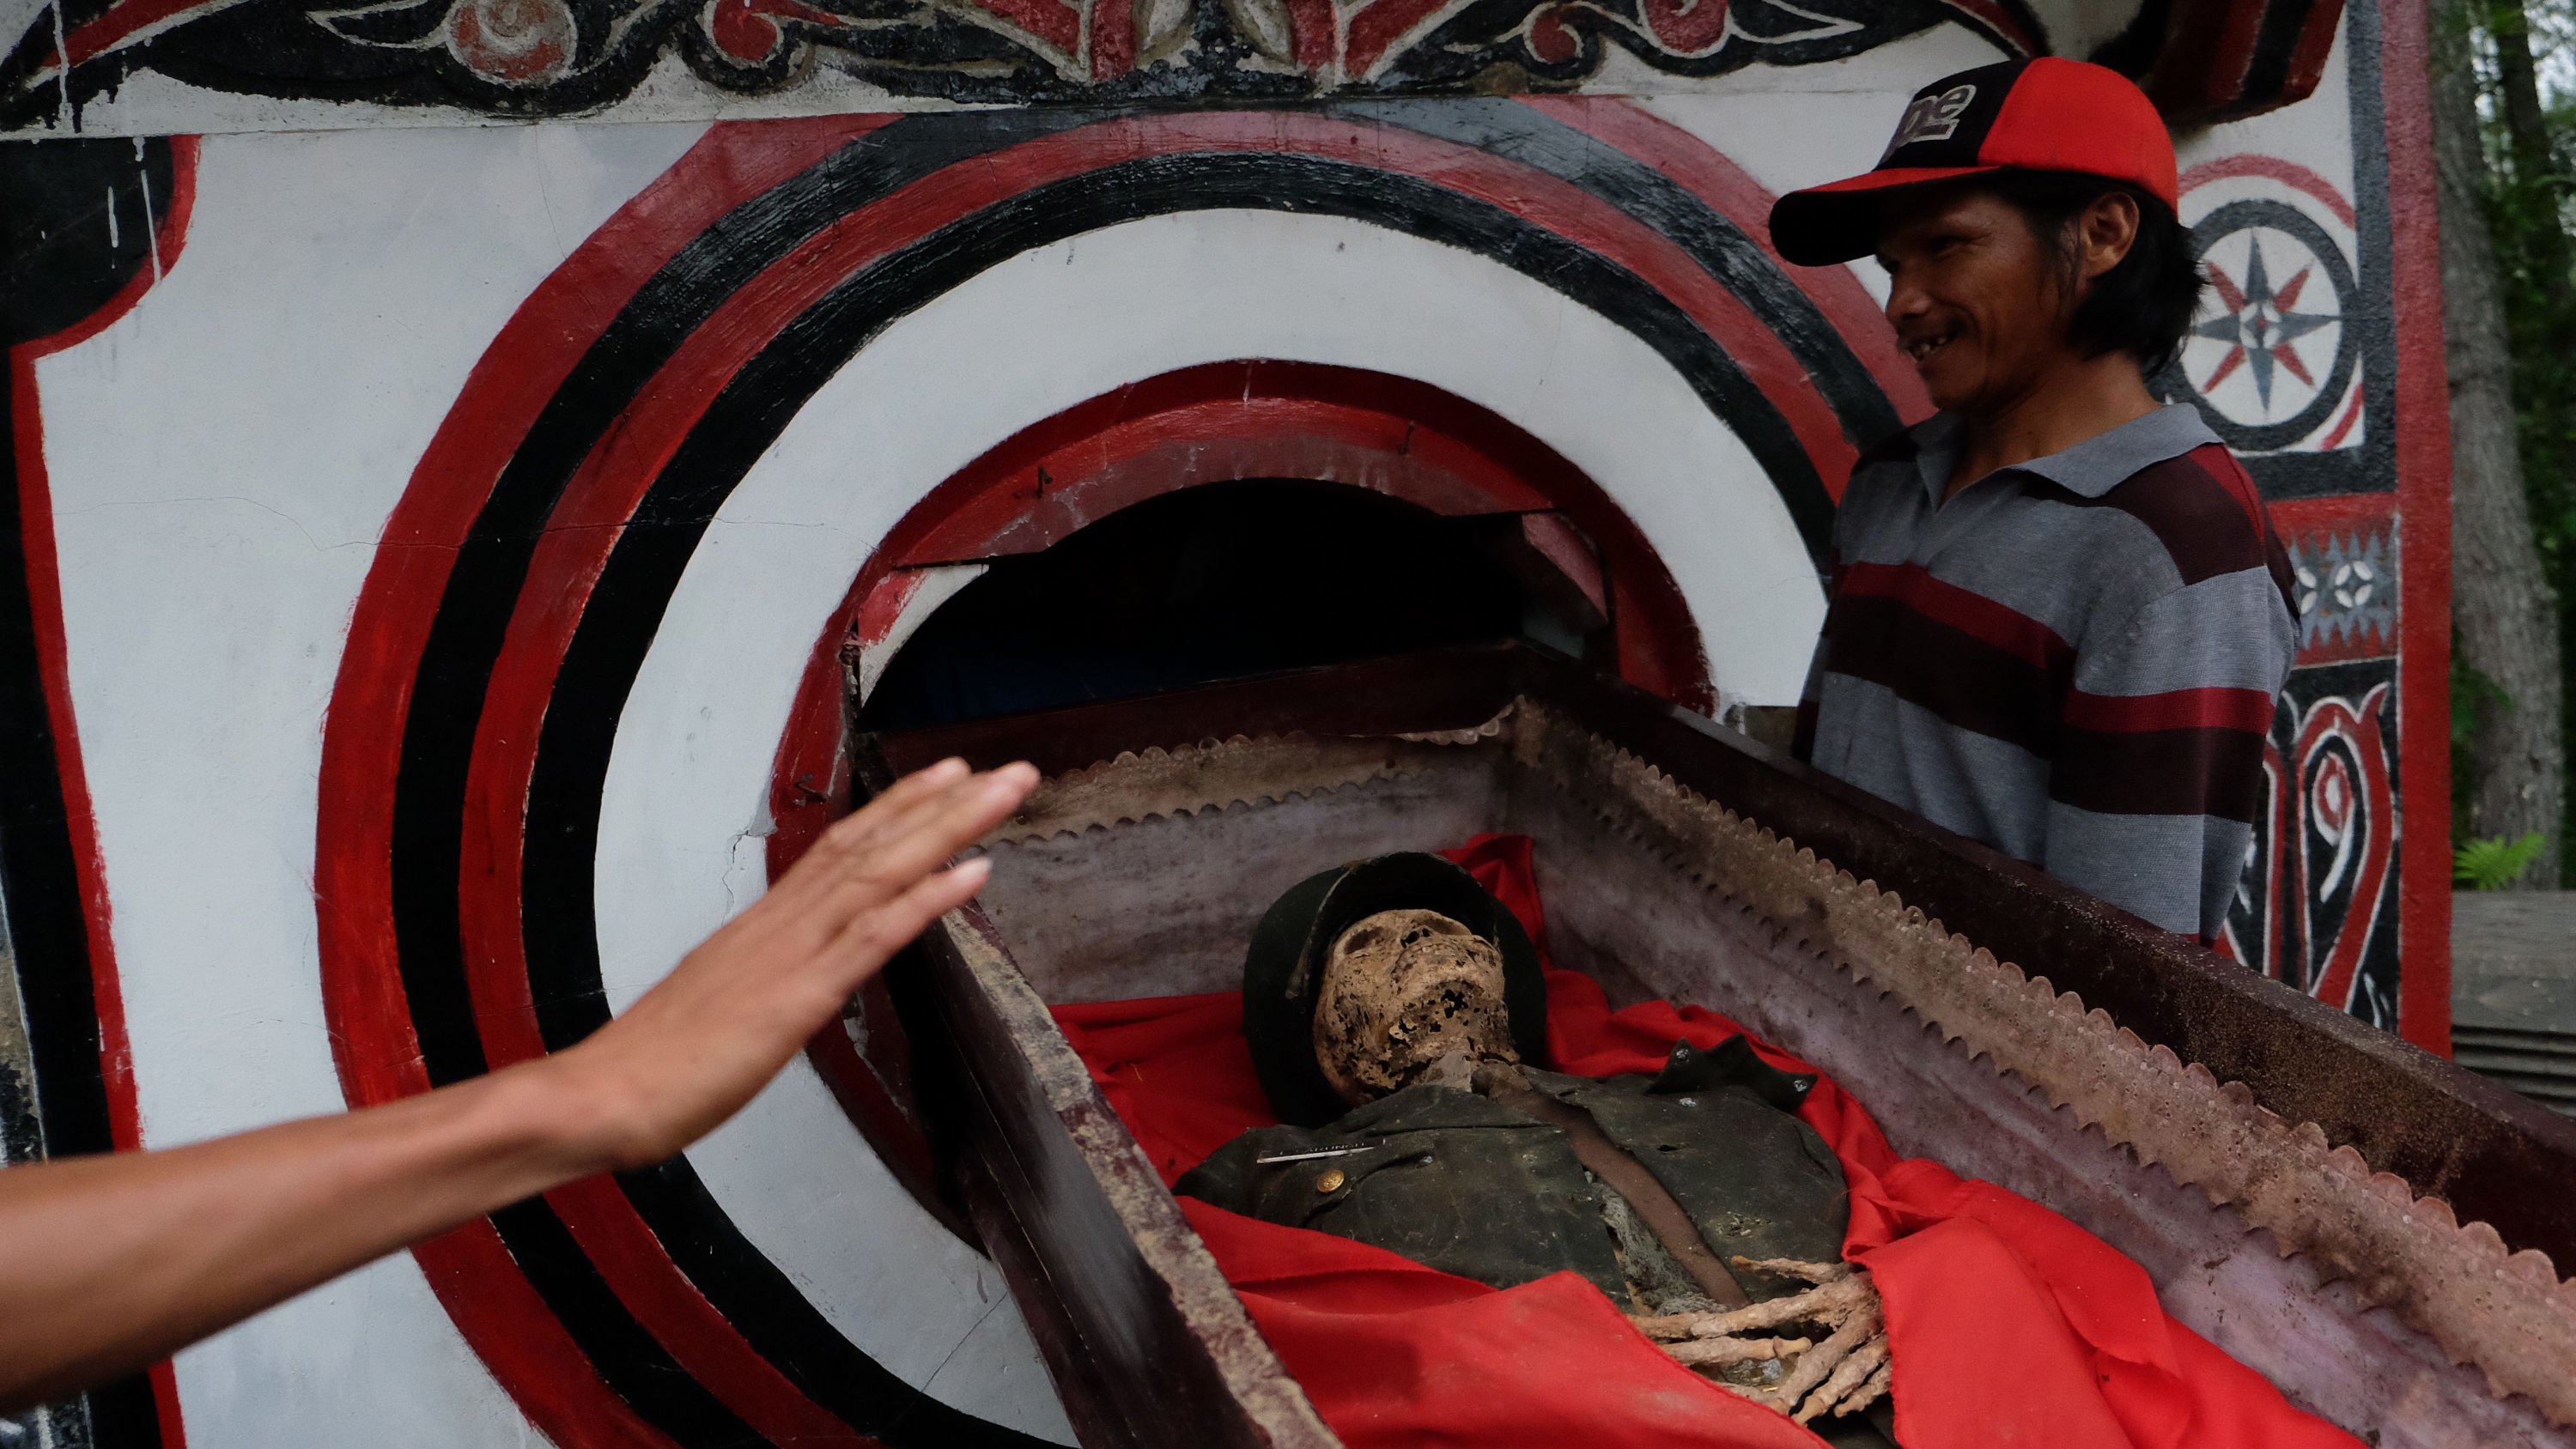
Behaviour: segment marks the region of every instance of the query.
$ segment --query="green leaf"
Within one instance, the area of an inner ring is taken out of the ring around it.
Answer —
[[[2473,839],[2459,845],[2455,850],[2454,873],[2455,882],[2476,890],[2500,890],[2510,887],[2543,851],[2547,841],[2540,831],[2531,831],[2517,840],[2508,840],[2501,836]]]

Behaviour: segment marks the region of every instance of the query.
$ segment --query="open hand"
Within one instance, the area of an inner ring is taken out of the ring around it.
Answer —
[[[602,1030],[548,1062],[590,1123],[602,1168],[647,1166],[680,1150],[747,1103],[889,958],[939,915],[971,898],[990,870],[981,857],[944,870],[940,865],[1009,816],[1038,780],[1036,770],[1022,763],[978,775],[954,758],[905,777],[864,808],[833,825],[763,898],[683,958],[671,974]]]

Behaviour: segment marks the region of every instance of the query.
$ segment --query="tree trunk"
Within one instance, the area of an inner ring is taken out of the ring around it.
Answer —
[[[2506,325],[2481,190],[2484,167],[2476,114],[2477,88],[2467,49],[2468,12],[2460,0],[2445,0],[2433,12],[2432,129],[2439,181],[2440,239],[2453,439],[2454,621],[2463,661],[2502,688],[2510,704],[2482,708],[2471,746],[2477,776],[2468,811],[2473,832],[2484,837],[2543,831],[2549,848],[2519,884],[2545,888],[2557,885],[2563,800],[2562,708],[2556,603],[2545,580],[2534,541],[2518,451]]]
[[[2571,321],[2576,321],[2576,274],[2572,274],[2569,239],[2559,218],[2566,182],[2552,143],[2539,91],[2527,15],[2522,0],[2495,0],[2490,12],[2498,65],[2499,110],[2505,123],[2514,178],[2531,213],[2532,263],[2550,308],[2551,335],[2562,344],[2568,341]]]

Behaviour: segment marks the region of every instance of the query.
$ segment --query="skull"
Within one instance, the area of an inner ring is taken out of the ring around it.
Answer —
[[[1348,927],[1331,944],[1320,983],[1313,1032],[1315,1055],[1326,1079],[1346,1102],[1357,1106],[1429,1078],[1466,1086],[1468,1073],[1481,1061],[1516,1062],[1508,1020],[1503,960],[1497,947],[1450,917],[1429,910],[1407,909],[1372,914]]]

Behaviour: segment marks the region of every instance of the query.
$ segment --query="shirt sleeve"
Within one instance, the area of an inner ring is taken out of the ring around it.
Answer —
[[[2049,873],[2161,927],[2212,941],[2222,928],[2249,854],[2265,789],[2266,751],[2278,696],[2294,659],[2295,635],[2285,602],[2267,570],[2255,568],[2210,577],[2164,593],[2080,640],[2051,770],[2044,867]]]

